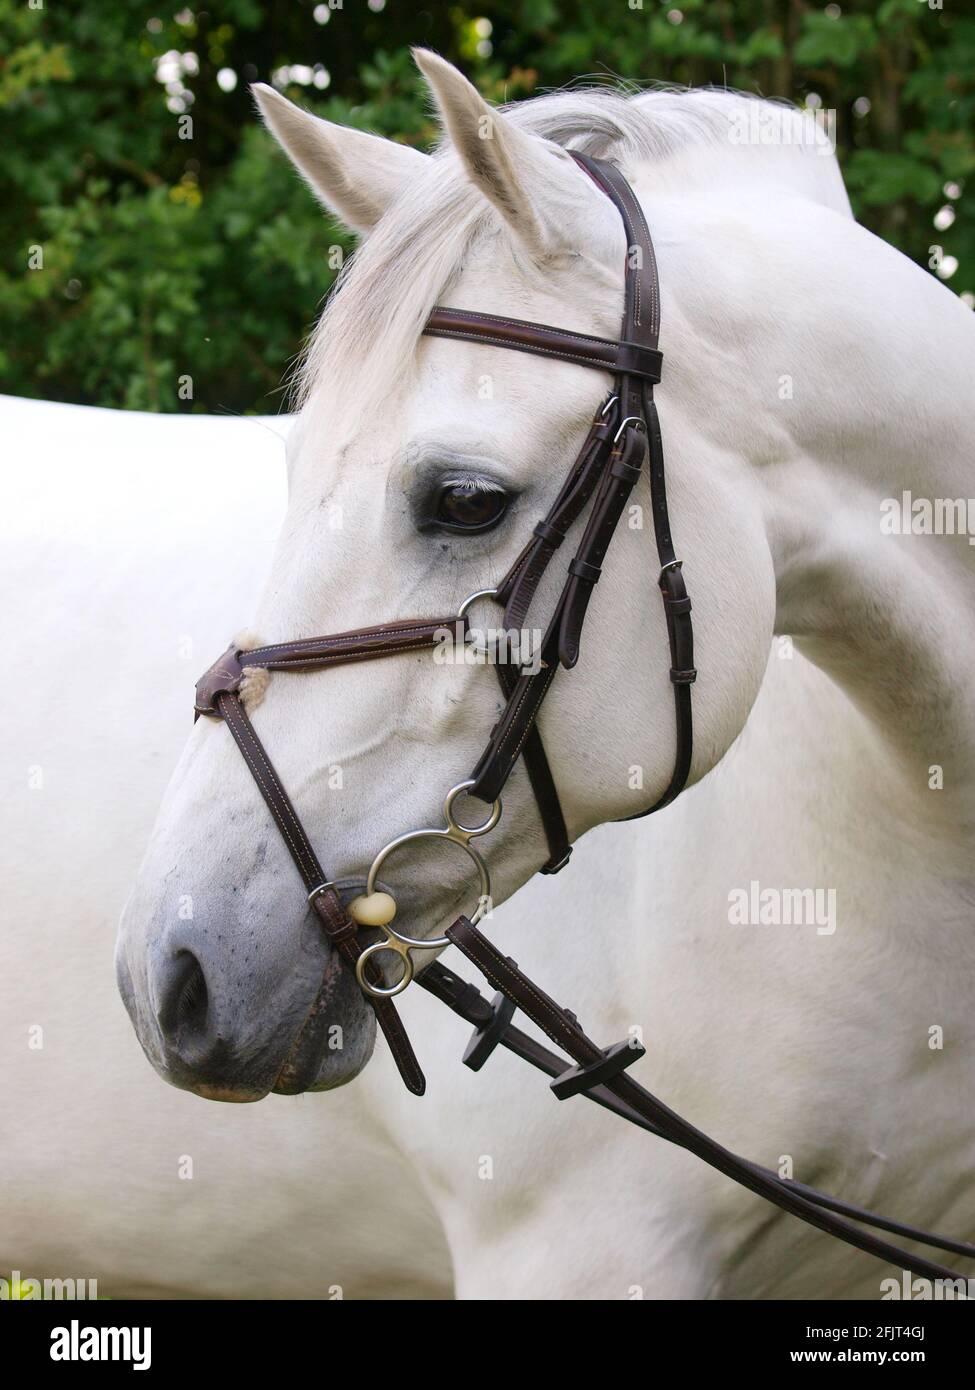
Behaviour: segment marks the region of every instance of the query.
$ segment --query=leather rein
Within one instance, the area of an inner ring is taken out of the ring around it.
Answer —
[[[476,925],[491,903],[487,864],[471,841],[491,830],[501,816],[500,795],[518,759],[523,757],[550,851],[541,873],[558,873],[572,854],[565,821],[536,720],[558,668],[576,665],[587,607],[627,500],[647,461],[659,579],[669,640],[676,726],[675,764],[669,784],[645,816],[669,804],[685,786],[693,754],[691,686],[695,679],[691,605],[670,532],[661,433],[652,389],[661,376],[659,284],[653,246],[641,206],[616,166],[574,153],[575,161],[619,210],[628,244],[622,334],[617,341],[487,314],[436,307],[424,328],[427,335],[495,345],[593,368],[613,376],[613,390],[597,411],[584,443],[552,505],[501,582],[466,599],[457,614],[404,621],[244,650],[232,646],[202,677],[196,688],[195,714],[221,718],[231,731],[301,876],[311,905],[329,940],[359,980],[408,1090],[422,1096],[426,1082],[392,999],[414,979],[411,951],[453,944],[497,990],[492,1001],[436,960],[415,976],[419,984],[475,1028],[462,1061],[477,1071],[500,1044],[548,1076],[557,1099],[579,1095],[694,1154],[741,1185],[824,1232],[925,1278],[955,1280],[955,1271],[861,1229],[861,1224],[961,1256],[975,1256],[975,1246],[893,1221],[790,1179],[732,1153],[663,1104],[626,1072],[646,1051],[632,1037],[605,1049],[589,1038],[573,1013],[557,1004],[493,945]],[[494,663],[506,703],[470,778],[449,790],[444,806],[445,827],[411,832],[384,845],[370,868],[365,895],[346,907],[326,873],[245,709],[239,691],[247,669],[301,672],[432,648],[449,632],[468,634],[468,610],[475,600],[490,597],[503,606],[505,630],[523,629],[537,589],[556,551],[588,505],[591,510],[532,668]],[[450,840],[468,855],[479,872],[481,895],[476,912],[458,918],[439,939],[412,939],[390,925],[396,904],[374,888],[379,868],[391,852],[424,837]],[[457,820],[452,805],[462,792],[491,804],[491,814],[474,828]],[[374,957],[384,951],[398,954],[403,973],[388,987]],[[511,1020],[520,1009],[559,1049],[553,1052],[519,1029]],[[359,925],[382,927],[384,938],[363,949],[358,939]]]

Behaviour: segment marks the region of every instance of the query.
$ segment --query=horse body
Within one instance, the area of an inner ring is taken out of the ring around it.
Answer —
[[[154,417],[3,398],[0,409],[11,465],[4,474],[4,591],[8,596],[8,634],[16,654],[16,716],[3,722],[5,906],[0,983],[4,1100],[0,1115],[0,1273],[98,1280],[100,1292],[116,1297],[424,1297],[451,1288],[438,1224],[418,1189],[412,1190],[389,1139],[363,1109],[363,1094],[349,1089],[331,1106],[209,1107],[158,1082],[135,1046],[112,979],[114,930],[174,759],[185,736],[193,678],[207,651],[225,639],[256,593],[284,502],[283,421]]]

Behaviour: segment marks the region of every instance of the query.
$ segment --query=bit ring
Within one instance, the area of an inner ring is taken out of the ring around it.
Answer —
[[[487,833],[497,825],[502,813],[501,799],[495,800],[485,821],[474,827],[465,825],[454,817],[453,806],[458,796],[475,784],[472,778],[451,787],[443,803],[444,828],[425,828],[405,833],[388,842],[376,855],[369,870],[364,892],[367,897],[374,892],[379,871],[390,854],[409,843],[424,840],[450,841],[465,851],[477,869],[479,880],[479,902],[469,920],[476,925],[490,909],[490,877],[487,865],[479,851],[470,844],[471,840]],[[375,997],[392,997],[405,989],[414,977],[414,967],[410,952],[416,949],[438,949],[450,944],[447,937],[427,938],[413,938],[388,924],[382,928],[386,938],[364,948],[356,963],[356,977],[363,991]],[[395,951],[402,958],[404,969],[402,977],[391,987],[373,985],[365,977],[366,964],[374,955],[387,950]]]

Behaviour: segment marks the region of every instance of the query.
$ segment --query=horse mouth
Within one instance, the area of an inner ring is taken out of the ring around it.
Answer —
[[[327,1060],[328,1031],[332,1024],[332,1005],[335,993],[347,971],[336,953],[326,967],[319,989],[306,1017],[294,1039],[271,1088],[273,1094],[296,1095],[313,1088]]]
[[[349,1015],[361,1014],[361,1022],[354,1031],[371,1027],[374,1036],[374,1014],[360,990],[357,982],[335,949],[330,953],[316,994],[270,1089],[273,1094],[296,1095],[311,1090],[328,1090],[350,1081],[362,1070],[372,1053],[372,1044],[361,1048],[361,1059],[351,1065],[330,1066],[329,1061],[342,1063],[344,1052],[331,1047],[331,1032],[340,1014],[347,1032]],[[344,907],[365,888],[365,877],[337,879],[336,886]]]
[[[334,1023],[334,1007],[335,989],[350,989],[361,1002],[363,1021],[355,1030],[359,1033],[374,1025],[374,1015],[342,962],[337,959],[326,970],[319,992],[270,1089],[274,1095],[296,1095],[310,1091],[324,1091],[346,1084],[358,1075],[371,1057],[374,1034],[367,1045],[357,1049],[359,1056],[349,1064],[343,1052],[330,1050],[329,1035]],[[337,1061],[340,1065],[329,1065]]]
[[[252,1090],[241,1086],[215,1086],[200,1082],[192,1086],[193,1093],[206,1100],[224,1103],[239,1104],[250,1104],[264,1099],[267,1094],[266,1090],[256,1089]]]

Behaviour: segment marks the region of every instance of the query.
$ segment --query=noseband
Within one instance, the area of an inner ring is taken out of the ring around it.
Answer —
[[[572,1012],[559,1006],[490,943],[477,926],[491,905],[487,863],[472,842],[491,831],[502,815],[500,795],[518,759],[523,758],[549,848],[541,873],[559,873],[571,854],[564,816],[536,721],[558,668],[577,664],[587,607],[630,493],[646,465],[675,700],[676,746],[671,780],[656,802],[636,816],[648,815],[670,803],[684,787],[691,766],[693,655],[691,605],[669,526],[661,433],[652,389],[661,376],[659,284],[653,246],[641,207],[622,173],[613,165],[573,153],[574,160],[618,209],[628,244],[622,331],[617,341],[488,314],[436,307],[426,323],[424,334],[508,348],[572,363],[612,375],[614,386],[593,417],[588,434],[555,500],[498,586],[466,597],[455,615],[412,620],[245,650],[232,647],[203,675],[196,689],[195,713],[221,718],[231,731],[306,886],[309,903],[372,1006],[406,1086],[420,1096],[426,1083],[392,1000],[415,977],[411,951],[455,945],[498,991],[491,1002],[436,960],[416,975],[417,982],[475,1028],[462,1061],[477,1071],[500,1044],[549,1076],[557,1099],[581,1095],[646,1130],[687,1149],[732,1179],[823,1231],[926,1278],[958,1278],[952,1270],[863,1231],[853,1221],[964,1256],[975,1256],[975,1246],[911,1228],[808,1187],[735,1155],[677,1115],[626,1073],[645,1051],[633,1038],[603,1049],[588,1037]],[[368,871],[365,892],[346,909],[312,848],[309,838],[244,708],[239,692],[246,670],[308,671],[432,648],[450,631],[466,637],[473,602],[491,598],[504,608],[504,630],[522,630],[541,580],[570,529],[589,505],[588,519],[531,669],[496,662],[505,707],[468,779],[449,789],[443,807],[444,825],[401,834],[379,850]],[[474,863],[479,877],[479,906],[436,939],[411,937],[392,927],[395,900],[376,886],[386,858],[411,843],[430,841],[455,843]],[[473,827],[458,820],[453,805],[462,793],[489,804],[488,817]],[[516,1009],[533,1021],[573,1065],[513,1025]],[[402,973],[388,986],[376,961],[381,952],[395,953]],[[383,938],[364,948],[356,936],[359,926],[382,928]]]

